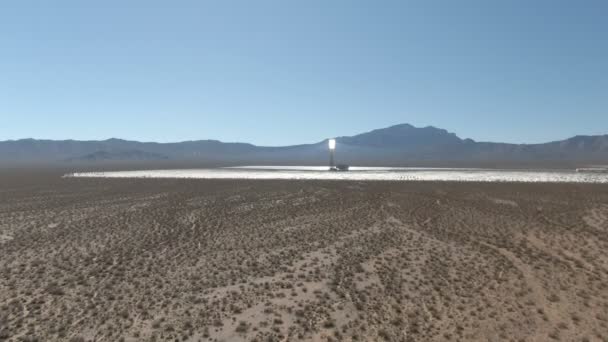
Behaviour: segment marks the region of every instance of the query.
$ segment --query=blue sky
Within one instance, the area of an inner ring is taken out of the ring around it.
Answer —
[[[111,137],[162,142],[213,138],[225,141],[245,141],[267,146],[314,142],[332,136],[353,134],[400,123],[444,128],[461,136],[483,141],[538,142],[561,139],[578,134],[608,134],[608,1],[486,1],[330,1],[326,0],[290,1],[81,1],[46,1],[10,0],[0,2],[0,140],[31,137],[57,139],[103,139]]]

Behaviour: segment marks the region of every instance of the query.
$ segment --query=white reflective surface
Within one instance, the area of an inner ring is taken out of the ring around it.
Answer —
[[[64,177],[136,178],[189,178],[212,179],[263,179],[324,180],[375,180],[398,181],[450,181],[473,182],[539,182],[562,183],[566,182],[577,183],[608,183],[608,173],[589,173],[570,171],[540,170],[503,170],[481,169],[433,168],[401,168],[379,167],[351,167],[351,171],[343,172],[328,171],[328,166],[244,166],[240,167],[205,169],[150,170],[136,171],[90,172],[69,174]]]

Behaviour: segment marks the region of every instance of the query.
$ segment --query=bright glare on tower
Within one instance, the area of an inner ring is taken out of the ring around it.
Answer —
[[[336,144],[336,140],[334,139],[329,139],[328,144],[329,142],[329,149],[333,150],[334,148],[335,150]]]

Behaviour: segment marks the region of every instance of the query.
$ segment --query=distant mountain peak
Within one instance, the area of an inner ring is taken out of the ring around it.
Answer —
[[[394,129],[409,128],[407,129],[415,128],[417,128],[408,123],[401,123],[403,124],[398,124],[386,127],[382,129]]]
[[[460,144],[463,141],[453,133],[431,126],[419,128],[406,123],[375,130],[349,137],[342,137],[338,138],[341,143],[352,145],[358,145],[371,146],[379,148],[393,148],[406,147],[410,148],[419,146],[430,145]]]

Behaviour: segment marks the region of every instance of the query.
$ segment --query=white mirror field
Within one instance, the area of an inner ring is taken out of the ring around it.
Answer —
[[[149,170],[127,171],[95,172],[80,172],[67,174],[63,177],[102,178],[177,178],[200,179],[272,179],[295,180],[349,180],[362,181],[366,180],[375,181],[445,181],[468,182],[515,182],[538,183],[608,183],[608,172],[578,172],[574,170],[515,170],[468,168],[427,168],[405,167],[350,167],[350,171],[328,171],[327,166],[239,166],[235,167],[195,169]]]

